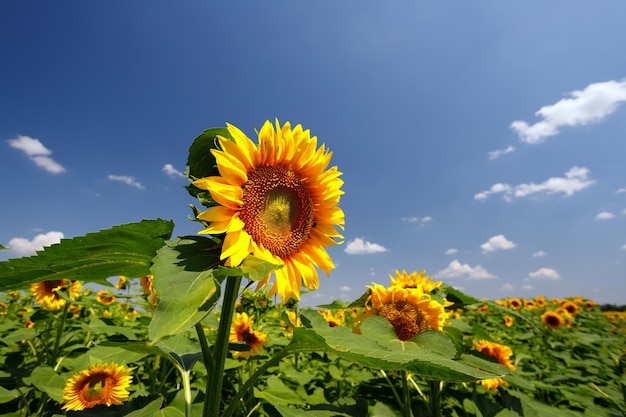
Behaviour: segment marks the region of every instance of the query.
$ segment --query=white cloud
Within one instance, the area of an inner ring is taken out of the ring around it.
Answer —
[[[459,250],[455,248],[451,248],[449,249],[444,253],[448,255],[456,254],[458,251]]]
[[[625,193],[626,193],[626,187],[622,188],[621,188],[617,190],[616,189],[616,194]]]
[[[622,215],[626,215],[626,210],[625,208],[622,212]]]
[[[470,279],[492,279],[497,277],[491,274],[484,268],[480,265],[476,265],[475,267],[472,267],[468,264],[461,264],[456,258],[444,269],[436,273],[436,277],[440,279],[451,278],[455,278],[459,277],[466,276]]]
[[[348,286],[343,286],[338,289],[343,292],[347,292],[351,291],[351,288]]]
[[[356,238],[352,241],[347,243],[346,248],[343,250],[347,253],[351,255],[362,254],[370,254],[384,252],[388,250],[381,245],[367,241],[362,238]]]
[[[508,154],[516,150],[514,146],[508,146],[507,148],[488,152],[488,157],[490,160],[495,159],[503,155]]]
[[[624,244],[621,248],[622,250],[626,250],[626,244]]]
[[[588,179],[589,171],[586,167],[577,167],[575,166],[565,173],[563,177],[552,177],[539,184],[532,183],[526,184],[520,184],[514,187],[507,184],[498,183],[493,185],[489,190],[483,191],[474,195],[474,199],[479,200],[484,200],[493,194],[502,193],[505,200],[510,201],[514,198],[518,198],[531,196],[535,194],[542,195],[542,194],[549,195],[557,193],[563,193],[568,197],[594,184],[596,180]]]
[[[8,141],[9,145],[14,148],[23,151],[35,164],[51,173],[56,174],[64,172],[65,168],[48,156],[53,153],[48,149],[37,139],[26,136],[18,135],[16,139],[12,139]]]
[[[433,220],[431,216],[425,216],[421,218],[414,216],[410,216],[412,217],[404,217],[403,216],[402,221],[410,223],[420,223],[422,227],[425,223],[431,222]]]
[[[139,182],[132,176],[131,176],[130,176],[108,175],[108,179],[112,181],[114,181],[121,182],[130,186],[135,187],[139,189],[144,189],[144,186]]]
[[[620,102],[626,101],[626,79],[619,82],[611,80],[611,81],[589,84],[583,91],[577,90],[570,93],[571,98],[564,98],[554,104],[545,106],[540,109],[534,114],[544,119],[530,126],[526,121],[517,120],[511,123],[510,127],[517,132],[522,141],[531,144],[541,143],[548,137],[557,135],[561,126],[576,126],[599,122],[616,110]]]
[[[520,288],[523,290],[531,290],[535,288],[531,285],[527,284],[528,285],[524,285]]]
[[[510,291],[514,290],[514,286],[508,282],[501,287],[501,290],[506,291]]]
[[[168,163],[163,166],[162,171],[168,175],[173,178],[180,178],[184,177],[184,174],[176,169],[175,170],[174,165]]]
[[[556,270],[551,268],[541,268],[536,271],[529,273],[528,278],[535,280],[556,280],[560,279],[560,276]]]
[[[534,252],[532,255],[532,257],[542,257],[547,256],[547,253],[541,250],[540,251]]]
[[[19,256],[34,254],[34,252],[40,250],[45,246],[49,246],[56,243],[59,243],[64,236],[63,232],[51,231],[46,233],[37,235],[31,240],[19,237],[13,238],[8,242],[8,246],[11,252]]]
[[[606,220],[614,218],[615,216],[613,213],[604,211],[597,214],[595,218],[597,220]]]
[[[499,234],[490,238],[487,242],[484,243],[480,246],[484,253],[491,252],[498,250],[508,250],[517,247],[515,243],[507,239],[503,234]]]

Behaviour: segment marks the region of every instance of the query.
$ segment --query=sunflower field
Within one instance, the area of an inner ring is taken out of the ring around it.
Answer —
[[[361,297],[351,302],[338,301],[313,308],[299,306],[300,293],[318,288],[318,269],[329,275],[335,265],[325,249],[341,242],[345,216],[339,206],[342,182],[338,168],[329,166],[332,154],[308,130],[277,122],[263,125],[256,144],[235,126],[205,130],[189,147],[187,191],[204,209],[191,206],[192,219],[199,224],[199,235],[173,237],[173,222],[158,219],[126,224],[61,241],[31,256],[0,262],[0,416],[210,417],[255,416],[316,417],[351,416],[393,417],[626,416],[626,312],[606,311],[584,297],[480,300],[417,271],[396,271],[389,280],[365,287]]]

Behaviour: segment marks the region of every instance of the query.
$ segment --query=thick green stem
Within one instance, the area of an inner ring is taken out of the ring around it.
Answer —
[[[53,350],[48,363],[51,366],[55,366],[59,352],[61,338],[63,333],[65,323],[70,304],[69,302],[66,302],[62,311],[60,320],[57,328]]]
[[[410,393],[408,383],[408,376],[406,371],[402,369],[401,374],[402,381],[403,403],[404,406],[403,411],[403,417],[412,417],[412,413],[410,397]]]
[[[441,391],[440,387],[441,381],[429,381],[430,393],[430,405],[431,413],[433,417],[441,417]]]
[[[185,408],[185,417],[192,417],[192,397],[191,393],[190,374],[190,370],[185,371],[181,370],[181,374],[182,378],[184,392]]]
[[[204,364],[208,375],[213,374],[214,362],[209,345],[208,345],[205,333],[201,323],[197,323],[195,326],[196,332],[198,336],[201,347],[201,350]]]
[[[242,278],[241,276],[227,277],[216,342],[214,346],[214,363],[213,372],[207,376],[207,385],[206,390],[203,417],[218,417],[222,395],[222,387],[224,372],[224,365],[228,350],[230,329],[236,301],[238,296],[238,292]]]

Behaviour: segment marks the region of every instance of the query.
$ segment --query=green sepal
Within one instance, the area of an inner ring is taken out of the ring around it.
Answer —
[[[206,130],[195,139],[189,149],[186,174],[190,182],[201,178],[220,175],[216,163],[215,158],[211,152],[212,149],[218,149],[217,136],[225,137],[233,141],[232,137],[226,128],[211,128]],[[211,197],[209,192],[198,188],[192,184],[185,187],[191,196],[196,197],[203,206],[210,207],[217,204]]]
[[[105,281],[109,277],[121,275],[129,277],[141,277],[149,274],[152,261],[157,251],[171,235],[174,225],[172,221],[158,219],[120,225],[82,236],[66,239],[62,239],[60,243],[45,248],[34,256],[10,259],[0,262],[0,291],[24,289],[31,284],[43,281],[64,279],[97,282]]]

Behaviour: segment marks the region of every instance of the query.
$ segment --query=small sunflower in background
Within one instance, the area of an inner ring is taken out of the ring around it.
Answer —
[[[110,291],[106,290],[101,290],[96,293],[96,300],[100,303],[104,305],[110,305],[114,303],[115,301],[115,297]]]
[[[366,316],[377,315],[381,316],[388,320],[394,328],[399,339],[403,341],[409,340],[419,333],[428,330],[442,330],[448,316],[442,304],[423,293],[397,287],[386,288],[378,283],[370,287],[371,293],[366,301]]]
[[[228,123],[227,128],[232,140],[218,135],[219,149],[211,149],[220,175],[196,179],[193,183],[197,188],[208,191],[217,204],[196,216],[209,224],[201,233],[215,235],[225,234],[220,259],[225,260],[225,265],[236,267],[250,254],[280,267],[259,282],[257,289],[269,285],[271,275],[275,277],[268,294],[277,293],[285,301],[291,298],[299,300],[300,288],[315,289],[320,285],[316,266],[328,275],[335,266],[325,248],[339,243],[343,237],[336,228],[344,229],[344,212],[338,207],[343,182],[336,167],[328,168],[332,155],[323,144],[317,148],[317,138],[299,124],[292,128],[289,122],[281,126],[277,120],[275,128],[268,120],[258,133],[258,145],[252,142],[241,130]]]
[[[67,290],[70,298],[74,299],[78,298],[82,285],[77,281],[72,281],[65,279],[58,280],[50,280],[32,284],[30,288],[36,303],[51,311],[55,311],[64,307],[67,301],[57,292]]]
[[[563,317],[558,313],[554,311],[548,311],[543,313],[541,317],[542,322],[548,327],[553,329],[557,329],[564,325],[565,321]]]
[[[240,357],[245,358],[255,355],[262,351],[267,341],[267,333],[253,330],[254,319],[244,312],[242,313],[237,313],[232,323],[230,331],[229,342],[236,343],[244,343],[250,347],[250,350],[246,351],[232,351],[233,357],[238,358]]]
[[[79,411],[88,408],[92,408],[98,405],[121,405],[128,399],[129,395],[127,389],[130,385],[133,377],[129,375],[129,369],[115,363],[109,363],[107,364],[99,364],[91,366],[88,370],[83,370],[78,374],[68,380],[64,389],[64,394],[62,400],[63,405],[63,410]]]
[[[485,355],[494,359],[499,363],[514,371],[516,369],[511,358],[513,355],[512,349],[508,346],[485,340],[480,341],[474,341],[474,346],[476,350]],[[506,386],[507,382],[502,378],[492,378],[477,381],[486,389],[489,390],[494,390],[501,386]]]

